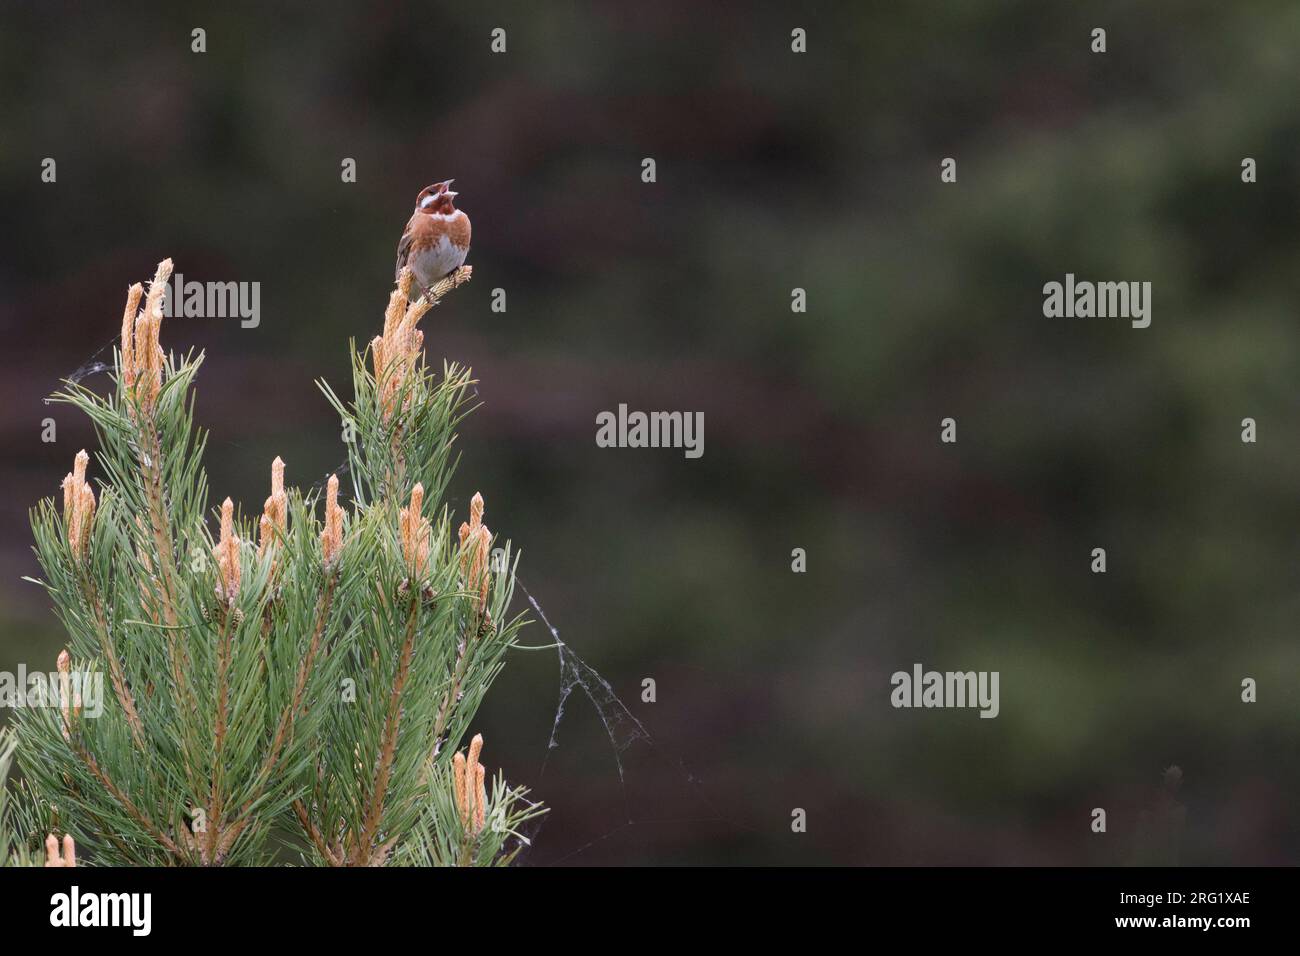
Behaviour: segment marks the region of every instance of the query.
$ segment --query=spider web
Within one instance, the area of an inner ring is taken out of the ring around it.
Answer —
[[[65,380],[71,384],[78,384],[90,376],[112,370],[113,365],[99,360],[102,355],[117,343],[117,338],[114,338],[99,349],[92,355],[79,367],[67,376]]]
[[[618,772],[626,820],[558,857],[541,864],[547,866],[563,865],[589,850],[634,828],[668,823],[677,826],[698,823],[723,823],[752,832],[752,827],[718,811],[703,788],[703,782],[678,759],[666,755],[641,722],[631,712],[615,692],[608,681],[565,643],[537,601],[516,575],[515,582],[553,638],[560,668],[560,683],[555,715],[545,757],[538,775],[540,782],[551,752],[559,747],[559,729],[565,715],[568,701],[575,689],[580,689],[592,704],[610,742]],[[645,743],[683,782],[690,785],[705,811],[701,816],[644,817],[633,814],[629,804],[622,755],[637,742]],[[546,823],[543,817],[537,821],[538,831]]]
[[[558,630],[553,626],[536,600],[517,576],[516,582],[554,639],[559,663],[560,681],[558,701],[547,749],[547,756],[559,746],[558,734],[568,700],[573,691],[580,688],[596,710],[612,746],[621,784],[625,781],[622,754],[639,740],[653,744],[650,734],[616,694],[607,680],[588,664],[561,639]],[[545,758],[541,769],[543,774],[547,763]]]

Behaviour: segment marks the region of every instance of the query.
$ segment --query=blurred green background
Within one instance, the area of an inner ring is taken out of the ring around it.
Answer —
[[[521,579],[571,646],[606,678],[653,737],[616,755],[594,710],[575,692],[548,755],[559,674],[554,652],[516,654],[480,715],[488,762],[553,806],[526,863],[1277,864],[1300,860],[1297,611],[1300,241],[1300,9],[1293,3],[988,1],[888,4],[588,3],[295,5],[175,4],[146,13],[106,6],[4,3],[0,32],[0,330],[4,330],[0,533],[0,669],[51,664],[62,640],[37,588],[25,509],[56,490],[76,451],[93,441],[87,423],[41,399],[118,331],[125,288],[169,254],[188,279],[260,281],[262,320],[170,319],[163,342],[207,351],[198,397],[214,494],[260,502],[278,453],[295,483],[312,484],[343,459],[338,426],[312,380],[347,386],[347,342],[379,331],[398,237],[420,187],[451,176],[474,223],[474,280],[423,321],[429,353],[472,365],[484,405],[465,426],[453,507],[482,490],[490,526],[522,547]],[[1001,715],[891,709],[889,675],[918,661],[932,669],[1001,671]],[[595,415],[618,406],[705,412],[705,454],[595,447]],[[1043,318],[1041,287],[1064,276],[1153,282],[1153,322]],[[939,444],[939,419],[958,419],[958,444]],[[1109,573],[1089,573],[1092,548],[1107,548]],[[1091,808],[1108,809],[1108,833],[1089,832]],[[1239,702],[1244,676],[1259,681],[1259,703]],[[939,162],[958,159],[958,183],[940,183]],[[1260,423],[1257,445],[1239,441],[1245,416]],[[807,548],[808,573],[791,573],[791,548]],[[641,158],[656,158],[658,183],[640,182]],[[807,289],[808,313],[791,313],[791,288]],[[808,53],[790,52],[792,28],[808,30]],[[1109,31],[1104,56],[1088,49],[1095,26]],[[57,159],[57,184],[40,182],[42,158]],[[807,809],[808,833],[791,833],[792,809]],[[1240,182],[1245,156],[1257,159],[1259,182]],[[207,30],[207,53],[190,52],[192,28]],[[507,53],[489,52],[494,27],[507,30]],[[41,443],[44,417],[56,419],[58,442]],[[506,289],[508,311],[491,312],[492,289]],[[340,182],[346,157],[357,160],[358,182]],[[645,677],[657,681],[657,702],[640,701]]]

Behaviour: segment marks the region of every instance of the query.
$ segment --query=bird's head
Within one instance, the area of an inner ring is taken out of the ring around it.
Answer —
[[[449,179],[426,187],[417,195],[416,210],[430,214],[449,214],[455,212],[454,198],[459,194],[449,189],[454,180]]]

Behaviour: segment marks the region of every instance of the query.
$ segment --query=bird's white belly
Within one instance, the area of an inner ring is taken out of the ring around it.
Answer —
[[[436,244],[411,255],[410,262],[413,273],[420,286],[430,286],[461,266],[466,258],[467,250],[456,247],[446,236],[441,236]]]

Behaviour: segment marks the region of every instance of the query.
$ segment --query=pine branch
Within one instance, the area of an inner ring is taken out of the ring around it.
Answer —
[[[214,769],[212,779],[208,818],[209,822],[207,848],[208,860],[214,860],[223,835],[218,822],[223,820],[222,789],[223,763],[229,707],[229,681],[231,628],[229,615],[223,615],[218,646],[216,717],[213,734]]]
[[[304,696],[316,657],[319,651],[330,611],[338,576],[331,574],[327,578],[315,615],[316,623],[313,628],[307,651],[297,671],[292,699],[282,712],[272,739],[271,747],[258,777],[264,780],[270,776],[285,744],[292,734],[293,722],[302,710]]]
[[[370,801],[363,828],[352,853],[352,864],[368,865],[371,854],[371,844],[381,820],[384,802],[387,795],[402,713],[402,695],[409,675],[419,613],[419,594],[412,594],[406,635],[402,647],[397,675],[393,683],[388,705],[380,756],[370,794]]]
[[[90,607],[101,649],[110,669],[110,676],[115,695],[126,715],[136,745],[143,751],[145,745],[143,726],[132,694],[128,686],[104,610],[102,601],[92,576],[82,573],[81,585]]]
[[[160,844],[176,857],[181,858],[187,856],[154,821],[130,799],[124,791],[116,785],[106,772],[101,769],[94,756],[88,752],[78,741],[71,744],[73,751],[100,784],[126,812]]]
[[[427,367],[418,322],[471,272],[464,267],[413,302],[410,273],[402,274],[389,300],[382,334],[352,359],[354,397],[345,405],[324,382],[321,389],[356,435],[348,450],[353,493],[350,509],[340,506],[338,477],[329,478],[322,520],[315,516],[320,499],[285,487],[285,462],[272,462],[271,493],[251,527],[229,498],[220,507],[219,535],[210,533],[207,481],[201,464],[206,435],[193,424],[194,382],[203,357],[166,356],[159,343],[161,297],[172,265],[162,262],[147,293],[137,284],[128,293],[112,393],[104,398],[71,381],[56,397],[88,415],[98,435],[99,503],[87,477],[89,456],[80,455],[65,483],[62,512],[48,499],[32,510],[33,535],[47,591],[68,633],[70,650],[60,654],[55,708],[25,710],[16,720],[33,808],[56,807],[97,863],[219,865],[267,862],[270,835],[284,831],[313,862],[334,866],[453,861],[483,865],[511,860],[525,838],[517,831],[490,837],[484,771],[473,745],[469,798],[447,776],[452,753],[514,643],[522,618],[506,618],[513,587],[513,564],[493,570],[482,496],[473,496],[469,518],[455,535],[444,497],[456,465],[456,429],[469,411],[473,381],[467,370],[447,364],[438,375]],[[101,715],[91,721],[71,688],[74,673],[104,667],[113,690]],[[542,812],[499,781],[491,801],[516,821]],[[23,825],[52,833],[31,811]],[[8,820],[0,806],[0,854]]]

